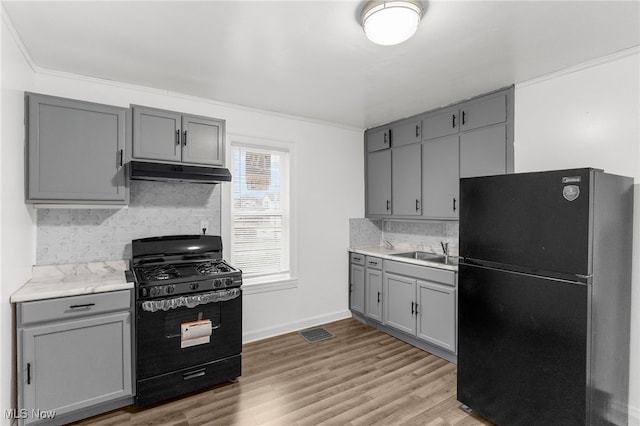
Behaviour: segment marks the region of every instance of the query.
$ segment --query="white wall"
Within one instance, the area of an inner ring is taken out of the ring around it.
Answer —
[[[601,168],[610,173],[635,177],[634,246],[632,288],[632,310],[630,368],[630,424],[640,424],[640,231],[640,115],[640,48],[625,52],[536,80],[516,85],[515,98],[515,171],[522,172],[581,167]]]
[[[6,424],[3,409],[13,407],[14,396],[12,390],[15,374],[13,344],[13,315],[9,301],[10,295],[28,279],[35,259],[35,227],[32,217],[33,211],[24,204],[24,127],[23,123],[24,89],[30,89],[33,82],[33,73],[25,61],[3,21],[0,35],[1,47],[1,101],[0,182],[0,279],[0,424]]]
[[[9,34],[11,26],[3,21],[2,26],[2,172],[2,226],[0,230],[2,238],[2,287],[0,343],[0,417],[3,409],[12,407],[13,380],[7,372],[13,371],[10,295],[29,278],[30,267],[35,261],[35,226],[29,208],[24,205],[24,129],[23,124],[24,106],[23,91],[28,91],[126,107],[136,104],[225,119],[229,134],[294,143],[297,156],[298,218],[298,287],[248,295],[244,299],[245,322],[243,332],[245,342],[349,316],[347,286],[348,272],[349,218],[364,216],[364,185],[363,130],[307,120],[151,89],[41,70],[31,70]]]

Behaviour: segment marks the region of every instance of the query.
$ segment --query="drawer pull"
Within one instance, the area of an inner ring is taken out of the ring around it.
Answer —
[[[188,380],[193,379],[199,377],[205,376],[206,375],[206,371],[207,370],[204,369],[200,370],[183,374],[183,380]]]
[[[75,309],[90,308],[91,306],[95,306],[95,303],[88,303],[86,304],[72,305],[71,304],[70,309]]]

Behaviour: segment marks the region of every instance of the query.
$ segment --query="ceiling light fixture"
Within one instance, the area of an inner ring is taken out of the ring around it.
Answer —
[[[416,0],[396,0],[388,1],[372,0],[367,3],[363,9],[361,18],[363,28],[368,39],[377,44],[384,45],[393,45],[398,44],[410,38],[416,31],[422,16],[423,10],[420,1]]]

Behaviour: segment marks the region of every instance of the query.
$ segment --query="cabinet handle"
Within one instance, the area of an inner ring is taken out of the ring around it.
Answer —
[[[27,363],[27,383],[28,385],[31,384],[31,363]]]
[[[187,146],[187,130],[186,130],[184,131],[183,132],[183,146]]]
[[[464,111],[462,111],[462,125],[465,125],[466,123],[466,112]]]
[[[456,116],[454,113],[452,116],[452,128],[456,129]]]
[[[386,132],[384,132],[384,140],[383,142],[386,146],[388,143],[388,133]]]
[[[124,166],[123,165],[123,150],[122,148],[119,152],[119,157],[120,167]]]
[[[415,303],[415,314],[417,317],[418,313],[418,303]]]
[[[457,211],[456,210],[456,199],[454,196],[453,201],[453,212]]]
[[[381,294],[378,290],[377,295],[377,302],[379,305],[381,298]]]
[[[417,198],[416,201],[415,205],[416,211],[419,211],[420,210],[419,201]]]
[[[390,211],[390,200],[387,200],[386,203],[386,210],[389,211]]]
[[[413,317],[414,314],[414,307],[415,303],[413,302],[411,302],[411,313]]]
[[[180,129],[176,130],[176,146],[179,146],[180,144],[180,130],[178,130]]]
[[[416,125],[416,131],[415,136],[418,137],[420,136],[420,129],[419,125]]]
[[[86,303],[88,304],[72,305],[70,307],[70,309],[89,308],[92,306],[95,306],[95,303]]]
[[[206,370],[204,369],[202,369],[197,371],[186,373],[183,374],[183,380],[189,380],[194,378],[201,377],[206,375]]]

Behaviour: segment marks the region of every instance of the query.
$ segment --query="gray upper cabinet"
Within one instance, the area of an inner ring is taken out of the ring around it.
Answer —
[[[224,147],[225,121],[217,119],[184,114],[141,106],[133,106],[133,126],[132,159],[147,161],[165,161],[198,165],[213,165],[222,166],[224,162]]]
[[[459,177],[459,136],[455,135],[428,141],[422,144],[422,183],[423,197],[422,213],[424,217],[444,219],[458,219]]]
[[[149,108],[141,107],[133,107],[133,138],[132,157],[136,159],[151,160],[158,160],[181,161],[181,115],[177,113]]]
[[[507,121],[507,93],[501,93],[497,95],[489,95],[483,98],[467,102],[461,106],[461,130],[464,131]]]
[[[422,196],[421,187],[421,144],[413,144],[394,148],[392,151],[392,189],[391,193],[392,197],[393,214],[403,216],[419,216],[421,213]]]
[[[416,120],[396,126],[391,129],[392,142],[392,146],[396,147],[408,144],[412,144],[421,141],[422,129],[422,125],[420,120]]]
[[[384,128],[367,133],[367,152],[372,152],[390,148],[391,144],[391,134],[389,128]]]
[[[458,133],[460,129],[460,112],[458,108],[447,108],[427,115],[423,120],[423,140],[433,139]]]
[[[366,169],[367,177],[366,181],[367,207],[367,215],[390,215],[392,211],[391,196],[391,161],[392,155],[391,150],[383,150],[381,151],[372,152],[367,155],[368,160]]]
[[[460,135],[460,178],[492,175],[500,174],[504,174],[508,172],[507,149],[507,133],[506,125],[498,125],[496,126],[486,127],[475,130],[469,132],[465,132]]]
[[[127,109],[118,107],[30,93],[26,93],[27,119],[27,167],[26,202],[31,203],[88,204],[127,204],[129,196],[123,163],[125,144]]]
[[[429,112],[370,130],[366,134],[367,152],[365,169],[367,174],[365,182],[367,206],[366,217],[387,217],[405,219],[419,218],[423,219],[458,220],[458,194],[459,178],[465,177],[513,173],[513,146],[514,88],[510,87],[492,93]],[[372,153],[389,151],[389,146],[391,154],[383,160]],[[390,132],[390,143],[383,144],[384,136]],[[384,179],[390,180],[385,185]]]

